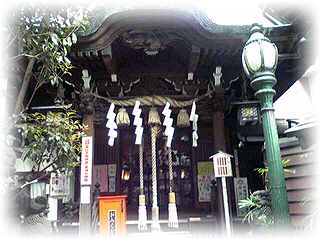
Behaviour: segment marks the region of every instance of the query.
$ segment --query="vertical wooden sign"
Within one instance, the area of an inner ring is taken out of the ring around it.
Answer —
[[[90,137],[83,137],[82,140],[82,146],[81,165],[81,185],[91,185],[92,183],[92,172],[93,144],[93,137],[89,136]]]

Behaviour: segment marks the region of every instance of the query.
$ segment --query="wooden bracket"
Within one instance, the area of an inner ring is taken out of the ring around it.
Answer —
[[[101,53],[102,58],[106,69],[111,76],[111,81],[113,82],[117,82],[116,64],[116,62],[114,58],[112,56],[112,51],[111,46],[108,46],[108,47],[102,50]]]
[[[189,58],[188,69],[188,80],[193,80],[194,73],[198,65],[200,57],[200,50],[201,50],[198,46],[192,45],[192,46]]]

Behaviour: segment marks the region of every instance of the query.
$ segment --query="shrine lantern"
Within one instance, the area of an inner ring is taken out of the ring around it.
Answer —
[[[226,153],[221,151],[218,152],[218,153],[211,156],[210,158],[213,158],[214,172],[216,178],[219,177],[232,177],[232,172],[231,159],[232,155]]]
[[[231,237],[231,227],[230,214],[228,202],[228,195],[227,190],[226,177],[232,177],[232,173],[231,158],[233,156],[219,150],[220,151],[216,154],[213,155],[209,158],[213,158],[214,171],[216,179],[217,178],[221,178],[222,190],[223,199],[224,213],[225,225],[226,229],[227,237]]]

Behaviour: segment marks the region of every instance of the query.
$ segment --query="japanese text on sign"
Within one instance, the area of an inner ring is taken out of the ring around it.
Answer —
[[[90,185],[92,181],[92,144],[93,146],[92,141],[93,141],[92,137],[84,137],[82,140],[82,148],[81,167],[81,185]]]
[[[109,225],[109,230],[110,236],[114,236],[116,233],[116,211],[114,210],[110,210],[108,213],[108,217],[109,217],[108,221]]]

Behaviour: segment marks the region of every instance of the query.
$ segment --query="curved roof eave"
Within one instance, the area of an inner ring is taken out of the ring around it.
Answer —
[[[222,35],[227,36],[247,37],[250,35],[251,25],[223,25],[214,23],[211,19],[209,19],[205,13],[197,8],[186,5],[178,6],[171,6],[165,5],[157,7],[148,8],[138,5],[139,6],[129,5],[123,5],[119,6],[107,6],[92,10],[89,15],[90,26],[84,31],[80,31],[76,34],[80,37],[86,37],[95,34],[107,19],[116,14],[126,12],[133,12],[137,10],[154,11],[152,10],[166,11],[171,10],[184,13],[189,15],[193,17],[200,25],[204,30],[210,33]],[[288,24],[286,25],[277,26],[271,27],[264,27],[266,35],[280,35],[292,26]]]

